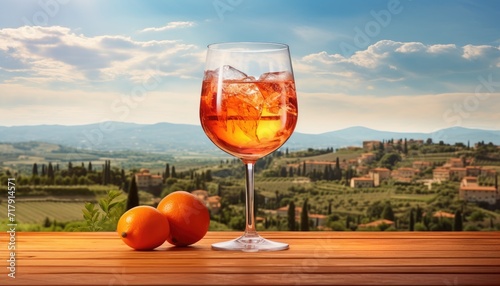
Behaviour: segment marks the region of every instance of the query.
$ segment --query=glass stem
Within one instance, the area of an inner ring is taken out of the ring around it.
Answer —
[[[257,236],[255,221],[255,215],[254,210],[255,202],[254,179],[254,162],[245,162],[246,172],[245,171],[246,179],[246,223],[245,236]]]

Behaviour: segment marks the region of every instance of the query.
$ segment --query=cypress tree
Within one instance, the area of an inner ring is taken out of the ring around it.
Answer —
[[[47,174],[47,172],[45,164],[42,164],[41,176],[46,176]]]
[[[47,171],[47,175],[49,179],[50,183],[51,184],[52,184],[55,176],[53,167],[50,161],[48,167]]]
[[[409,231],[414,231],[415,220],[414,213],[413,207],[410,211],[409,224]]]
[[[285,168],[284,166],[280,168],[280,177],[287,177],[287,173],[286,166]]]
[[[105,176],[106,170],[106,161],[105,164],[102,165],[102,169],[101,178],[102,185],[106,185],[106,174]]]
[[[36,163],[34,163],[33,166],[32,170],[32,174],[33,176],[37,176],[38,174],[38,167]]]
[[[293,201],[292,200],[289,204],[288,211],[288,228],[290,231],[294,231],[296,229],[295,212],[295,205]]]
[[[340,166],[339,157],[337,157],[336,160],[335,168],[334,173],[334,179],[338,181],[342,180],[342,172]]]
[[[423,215],[422,210],[418,205],[417,207],[415,217],[415,222],[418,223],[422,223]]]
[[[302,210],[300,218],[300,229],[303,231],[309,231],[309,225],[308,206],[308,199],[306,198],[303,204]]]
[[[128,210],[134,207],[139,205],[138,189],[137,186],[136,182],[135,175],[133,175],[131,181],[129,188],[129,190],[127,200],[127,204],[126,209]]]
[[[89,160],[88,167],[88,172],[92,172],[93,171],[92,164]]]
[[[111,182],[111,162],[109,159],[107,162],[107,167],[106,178],[107,184],[110,184]]]
[[[175,166],[172,166],[171,171],[171,176],[172,178],[176,178],[177,177],[176,173]]]
[[[325,165],[323,176],[323,180],[330,180],[330,174],[329,170],[328,165]]]
[[[395,220],[395,218],[393,210],[389,202],[388,201],[385,205],[381,215],[383,219],[385,219],[393,221]]]
[[[170,166],[167,162],[167,164],[165,164],[165,172],[164,179],[166,179],[170,178]]]
[[[461,231],[463,230],[463,226],[462,215],[460,210],[458,210],[455,212],[454,223],[453,230],[456,231]]]

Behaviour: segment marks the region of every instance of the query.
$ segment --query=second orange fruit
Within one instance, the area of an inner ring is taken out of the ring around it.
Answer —
[[[195,243],[203,238],[209,229],[210,221],[210,214],[207,208],[202,201],[192,194],[184,191],[176,191],[163,198],[158,205],[157,208],[162,214],[166,216],[170,226],[170,233],[167,239],[168,242],[177,246],[187,246]]]

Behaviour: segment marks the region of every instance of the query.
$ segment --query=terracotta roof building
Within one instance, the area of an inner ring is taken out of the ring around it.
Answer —
[[[461,182],[459,190],[459,195],[460,199],[470,202],[485,202],[489,204],[494,204],[500,199],[500,195],[496,187],[488,186],[479,186],[477,178],[468,176],[470,177],[464,177]]]

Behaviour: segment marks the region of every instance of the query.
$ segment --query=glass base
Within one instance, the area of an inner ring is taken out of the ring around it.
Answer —
[[[277,242],[266,239],[257,234],[245,234],[240,237],[233,240],[211,244],[214,250],[232,250],[248,252],[269,251],[274,251],[285,250],[289,248],[289,245],[285,243]]]

